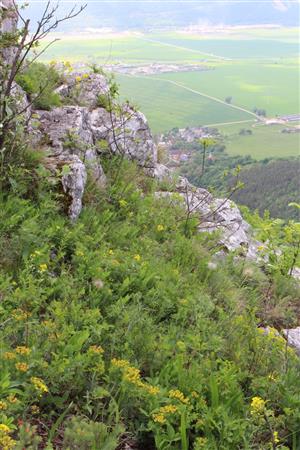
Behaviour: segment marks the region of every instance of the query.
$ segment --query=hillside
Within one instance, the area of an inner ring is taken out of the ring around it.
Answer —
[[[35,35],[28,42],[26,27],[18,30],[16,9],[6,11],[1,3],[4,19],[1,23],[0,163],[0,447],[4,450],[224,450],[297,449],[300,443],[300,415],[299,268],[299,223],[275,221],[248,213],[246,222],[237,206],[228,198],[217,198],[208,191],[194,186],[184,177],[175,177],[161,160],[145,115],[129,103],[120,103],[115,79],[97,66],[75,70],[67,63],[46,65],[33,60],[23,65],[23,56],[36,46]],[[53,22],[57,26],[55,12],[41,19],[40,34]]]

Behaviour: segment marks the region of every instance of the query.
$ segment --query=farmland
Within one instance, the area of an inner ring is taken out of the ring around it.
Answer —
[[[206,34],[180,33],[166,33],[158,35],[145,35],[138,33],[89,37],[72,36],[64,38],[48,50],[44,57],[48,60],[68,60],[74,63],[81,61],[103,65],[108,64],[116,64],[116,72],[119,63],[132,65],[157,63],[166,64],[203,64],[209,70],[165,73],[135,76],[117,73],[117,80],[120,85],[121,99],[128,99],[141,109],[146,115],[154,133],[164,132],[174,127],[181,127],[205,125],[215,125],[224,131],[228,153],[248,153],[257,158],[291,156],[299,153],[299,139],[296,134],[285,134],[279,133],[284,126],[255,127],[252,135],[247,137],[238,135],[239,128],[250,127],[255,121],[252,111],[254,107],[264,109],[268,117],[299,113],[299,99],[297,92],[299,83],[297,31],[293,29],[239,29]],[[228,123],[246,121],[244,124],[222,125]],[[231,105],[223,101],[229,96]]]

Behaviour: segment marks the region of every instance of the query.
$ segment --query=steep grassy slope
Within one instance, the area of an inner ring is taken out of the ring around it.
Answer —
[[[186,227],[185,213],[180,204],[176,209],[163,199],[155,199],[153,192],[159,188],[132,165],[115,161],[106,164],[105,171],[110,174],[108,188],[104,193],[91,184],[86,193],[84,211],[77,223],[71,226],[61,211],[63,200],[52,183],[48,184],[49,173],[40,167],[34,175],[36,190],[31,180],[21,185],[14,183],[15,192],[1,197],[0,219],[1,368],[1,420],[0,437],[3,448],[37,448],[39,439],[49,448],[88,449],[92,448],[123,449],[126,443],[138,449],[195,449],[246,449],[271,448],[274,442],[284,448],[296,448],[299,443],[299,360],[273,328],[268,335],[257,328],[266,325],[287,326],[293,323],[293,312],[299,301],[299,293],[293,281],[275,272],[266,275],[244,261],[238,263],[229,257],[216,266],[210,264],[211,256],[217,249],[216,237],[196,233],[194,220]]]

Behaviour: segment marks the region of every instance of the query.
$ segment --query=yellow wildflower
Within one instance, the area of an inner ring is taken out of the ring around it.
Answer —
[[[66,68],[70,68],[71,66],[71,65],[70,61],[64,61],[64,65]]]
[[[157,395],[160,391],[160,389],[158,387],[146,384],[147,383],[143,383],[143,386],[140,387],[143,387],[149,394],[153,395]]]
[[[128,204],[128,202],[126,200],[122,199],[118,201],[120,202],[119,203],[120,207],[124,207],[123,208],[127,206]]]
[[[47,264],[40,264],[39,267],[39,271],[41,272],[45,272],[46,271],[48,267],[47,268]]]
[[[196,443],[197,447],[195,448],[200,448],[206,446],[207,442],[207,438],[203,437],[200,437],[196,438]]]
[[[101,346],[93,345],[89,347],[89,352],[96,354],[100,354],[104,353],[104,349]]]
[[[189,403],[189,399],[185,397],[183,393],[179,390],[170,390],[169,393],[169,397],[172,398],[178,399],[180,401],[185,404]]]
[[[16,358],[16,354],[12,352],[6,352],[3,354],[3,358],[7,360],[12,360]]]
[[[166,422],[165,416],[162,414],[161,414],[157,413],[159,414],[154,414],[152,415],[153,421],[158,423],[163,424]]]
[[[7,398],[7,400],[8,402],[13,404],[18,402],[18,400],[14,394],[10,394]]]
[[[171,414],[175,413],[178,409],[175,405],[171,405],[171,404],[160,408],[159,411],[160,413],[165,414]]]
[[[114,252],[111,248],[108,252],[109,255],[113,255],[114,253]]]
[[[89,78],[89,74],[86,73],[82,75],[83,80],[84,79],[88,79]]]
[[[265,408],[265,402],[261,397],[255,396],[257,397],[253,397],[251,403],[251,414],[254,415],[258,415],[263,413]]]
[[[27,347],[23,346],[19,346],[15,348],[16,353],[23,355],[27,355],[30,354],[31,350]]]
[[[40,412],[40,408],[36,405],[32,405],[31,408],[32,415],[33,414],[38,414]]]
[[[277,377],[275,377],[277,376],[273,374],[269,374],[268,377],[269,380],[271,381],[275,381]]]
[[[24,363],[16,363],[15,365],[16,369],[22,372],[27,372],[29,368],[28,364]]]
[[[21,309],[19,308],[12,311],[12,316],[15,320],[19,321],[28,319],[31,315],[31,313],[24,311]]]
[[[1,449],[4,450],[11,450],[15,448],[16,442],[16,441],[9,436],[7,435],[4,436],[0,438]]]
[[[9,433],[11,432],[10,428],[6,425],[1,423],[0,426],[0,432],[4,433],[5,434]]]
[[[48,387],[46,385],[43,381],[43,380],[37,377],[31,377],[30,380],[36,389],[37,390],[41,392],[46,393],[48,392]]]
[[[125,368],[129,367],[129,362],[126,360],[118,359],[114,358],[111,360],[111,364],[116,367],[121,368]]]
[[[82,77],[80,76],[76,76],[75,79],[75,80],[78,84],[82,79]]]
[[[138,384],[138,383],[140,380],[140,370],[134,367],[127,367],[124,374],[124,379],[134,384]]]
[[[274,431],[273,434],[273,439],[275,444],[279,443],[280,440],[278,436],[278,431]]]
[[[138,254],[137,253],[134,257],[135,260],[139,262],[141,260],[141,256]]]
[[[4,401],[0,401],[0,410],[6,410],[7,408],[7,403]]]
[[[158,226],[157,224],[157,231],[160,232],[165,230],[163,229],[165,229],[163,225],[159,224]]]

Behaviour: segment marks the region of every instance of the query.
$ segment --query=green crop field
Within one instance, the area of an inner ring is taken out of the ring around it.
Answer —
[[[268,126],[260,125],[252,127],[251,124],[244,124],[226,125],[218,127],[224,136],[224,140],[228,153],[232,155],[245,154],[243,155],[249,154],[254,158],[259,160],[272,157],[282,157],[299,156],[299,134],[280,133],[284,126],[280,125],[270,125]],[[239,132],[242,128],[251,129],[253,135],[239,135]]]
[[[49,49],[43,56],[45,60],[68,60],[74,63],[81,61],[88,63],[109,64],[120,62],[126,64],[174,63],[178,65],[188,63],[202,63],[211,70],[163,73],[148,76],[144,75],[134,76],[117,74],[122,99],[128,99],[144,112],[154,133],[164,132],[174,127],[213,125],[228,133],[226,140],[227,150],[233,154],[251,154],[254,158],[275,157],[299,154],[299,134],[280,134],[280,127],[256,127],[252,136],[238,136],[239,128],[248,127],[255,118],[251,113],[255,107],[265,110],[268,117],[299,113],[299,83],[297,30],[290,28],[274,29],[234,29],[226,33],[211,33],[207,35],[168,33],[157,35],[115,35],[91,38],[77,37],[66,37]],[[248,120],[249,123],[223,126],[221,124]],[[231,105],[224,104],[225,97],[232,97]],[[232,106],[240,107],[245,110],[236,109]]]

